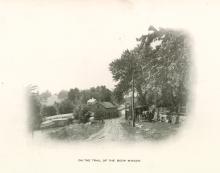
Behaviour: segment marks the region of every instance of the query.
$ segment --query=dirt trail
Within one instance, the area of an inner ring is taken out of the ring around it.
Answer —
[[[122,127],[121,122],[125,122],[124,118],[122,115],[121,117],[112,119],[105,120],[105,124],[103,128],[98,132],[90,136],[87,140],[88,141],[100,142],[105,141],[111,141],[115,142],[126,141],[130,141],[131,139],[130,135],[126,132],[124,128]],[[137,141],[143,140],[142,136],[138,134],[134,135],[136,136],[132,136],[132,140],[139,140]]]

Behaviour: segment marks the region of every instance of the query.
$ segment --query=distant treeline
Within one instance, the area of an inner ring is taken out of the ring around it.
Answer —
[[[57,95],[58,101],[57,101],[52,105],[42,105],[42,110],[41,114],[44,116],[49,116],[57,114],[63,114],[73,112],[74,108],[78,106],[78,105],[82,105],[87,104],[88,100],[93,98],[100,102],[106,101],[113,102],[113,98],[112,91],[107,88],[105,87],[107,86],[96,86],[98,87],[93,87],[89,89],[85,90],[79,90],[78,88],[70,89],[69,91],[63,90],[60,91]],[[48,91],[46,91],[38,95],[41,101],[41,103],[46,102],[48,98],[49,98],[53,95]]]
[[[106,101],[110,102],[114,102],[114,98],[111,90],[103,86],[92,87],[92,88],[85,90],[79,90],[78,88],[70,89],[69,91],[65,90],[61,90],[57,95],[58,100],[54,102],[54,103],[50,105],[46,104],[48,99],[53,96],[50,91],[46,91],[41,93],[39,93],[38,88],[37,86],[32,86],[32,85],[28,87],[28,91],[29,113],[30,111],[29,122],[28,120],[30,129],[35,130],[33,129],[38,129],[43,117],[46,116],[50,116],[58,114],[73,113],[79,112],[79,114],[87,109],[86,105],[88,100],[93,98],[101,102]],[[80,115],[79,118],[83,119],[85,115]]]

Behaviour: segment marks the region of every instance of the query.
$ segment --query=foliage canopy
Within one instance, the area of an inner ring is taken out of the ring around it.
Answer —
[[[138,95],[139,103],[143,105],[152,104],[171,107],[175,109],[180,105],[185,105],[187,100],[187,96],[189,92],[189,73],[191,52],[188,35],[182,31],[160,28],[157,30],[151,25],[148,30],[148,34],[144,35],[137,39],[138,43],[136,47],[131,50],[126,50],[122,53],[121,57],[111,62],[110,67],[114,80],[118,82],[113,93],[119,101],[122,100],[123,96],[130,92],[131,86],[132,74],[134,77],[135,89]]]

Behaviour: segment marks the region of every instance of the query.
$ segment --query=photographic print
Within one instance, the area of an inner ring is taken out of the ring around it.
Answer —
[[[218,158],[220,141],[219,137],[219,93],[220,83],[218,78],[219,70],[219,34],[220,26],[217,21],[219,15],[219,2],[213,0],[207,1],[141,0],[41,0],[11,0],[7,1],[1,0],[0,5],[0,75],[1,135],[0,168],[1,172],[31,172],[35,173],[51,172],[55,173],[64,172],[147,172],[153,173],[162,172],[219,172]]]
[[[156,27],[150,25],[146,32],[136,38],[136,44],[133,48],[124,50],[122,48],[118,58],[113,57],[109,58],[109,63],[108,68],[104,68],[99,65],[95,55],[99,53],[99,49],[94,54],[90,54],[92,61],[97,62],[93,65],[94,70],[86,69],[83,63],[79,68],[84,68],[84,73],[71,73],[71,77],[65,78],[56,78],[61,84],[65,79],[70,81],[76,78],[80,78],[82,83],[85,74],[95,83],[100,83],[100,86],[91,86],[87,89],[77,88],[77,83],[70,88],[63,88],[55,94],[48,90],[41,92],[38,91],[38,86],[30,85],[28,89],[28,94],[30,107],[29,118],[29,128],[34,138],[47,137],[53,139],[67,141],[104,142],[112,141],[119,142],[136,142],[161,140],[175,134],[180,130],[187,119],[188,107],[188,101],[190,97],[190,73],[192,49],[190,40],[188,34],[184,31],[175,29]],[[113,80],[107,81],[110,85],[107,87],[105,81],[95,78],[98,70],[100,73],[103,69],[103,74],[110,73]],[[78,60],[82,57],[74,57],[71,62],[73,68]],[[84,88],[89,84],[85,83],[81,85]],[[65,67],[65,61],[61,64]],[[96,37],[100,37],[99,33]],[[112,44],[115,44],[113,40]]]

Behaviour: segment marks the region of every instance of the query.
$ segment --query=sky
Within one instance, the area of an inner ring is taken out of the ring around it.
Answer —
[[[109,89],[113,89],[116,83],[113,81],[111,72],[109,70],[109,65],[114,59],[119,58],[122,52],[127,49],[132,49],[137,43],[136,39],[147,32],[149,25],[164,27],[181,28],[192,28],[192,21],[195,16],[193,10],[197,5],[192,3],[188,8],[186,3],[178,4],[177,3],[167,4],[168,1],[156,1],[152,3],[149,1],[135,1],[123,0],[101,1],[97,0],[73,1],[58,1],[45,1],[37,0],[32,2],[24,1],[7,1],[3,2],[0,8],[0,45],[1,49],[0,53],[1,59],[1,84],[11,83],[16,87],[23,87],[29,84],[34,84],[39,86],[40,91],[49,90],[53,92],[58,92],[63,89],[75,88],[84,89],[100,85],[106,85]],[[205,9],[206,2],[200,6],[201,10]],[[186,14],[185,6],[190,10]],[[188,22],[189,16],[192,20]],[[174,17],[178,14],[178,18]]]

